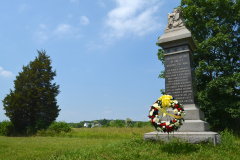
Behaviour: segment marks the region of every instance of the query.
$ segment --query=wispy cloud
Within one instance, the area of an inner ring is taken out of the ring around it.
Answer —
[[[80,24],[84,25],[88,25],[89,23],[89,19],[87,18],[88,17],[82,16],[80,18]]]
[[[60,35],[69,33],[73,31],[74,29],[71,25],[67,24],[59,24],[58,26],[54,31],[55,34]]]
[[[14,75],[12,72],[4,70],[1,66],[0,68],[0,76],[5,77],[3,78],[9,77],[13,77]]]
[[[43,24],[39,24],[37,31],[34,32],[34,36],[36,41],[40,43],[42,43],[46,41],[49,37],[50,36],[48,27],[47,26]]]
[[[43,43],[47,40],[51,38],[60,38],[58,39],[67,38],[74,38],[78,39],[83,37],[85,36],[79,33],[79,28],[78,28],[66,23],[62,23],[62,24],[57,25],[55,29],[49,29],[46,25],[42,24],[39,24],[37,31],[34,32],[34,38],[37,42],[42,43]]]
[[[163,3],[156,0],[113,0],[117,3],[117,7],[109,12],[108,13],[107,19],[105,21],[105,31],[103,34],[103,38],[107,39],[111,38],[120,38],[128,36],[143,36],[159,28],[161,25],[156,14],[162,4]]]
[[[80,1],[78,0],[70,0],[71,3],[78,3]]]
[[[102,43],[103,44],[97,44],[100,42],[90,41],[89,41],[86,46],[87,46],[87,47],[89,51],[98,50],[103,50],[107,48],[107,45],[106,45]]]
[[[100,7],[106,7],[105,2],[104,4],[103,0],[98,0],[97,2]]]
[[[68,14],[67,17],[71,19],[73,16],[72,14]]]
[[[105,111],[103,112],[108,114],[112,112],[113,111]]]
[[[19,7],[18,11],[21,12],[25,11],[27,9],[27,5],[25,4],[21,4]]]

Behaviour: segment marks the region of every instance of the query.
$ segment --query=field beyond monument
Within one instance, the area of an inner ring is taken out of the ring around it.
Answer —
[[[234,136],[233,133],[226,130],[220,133],[222,138],[220,145],[214,146],[210,143],[202,143],[197,145],[193,144],[173,142],[169,143],[150,141],[144,141],[142,138],[144,133],[152,131],[153,127],[133,128],[113,128],[87,128],[73,129],[74,131],[70,133],[61,133],[50,136],[39,136],[39,135],[31,137],[6,137],[0,136],[0,159],[137,159],[160,159],[164,158],[169,159],[223,159],[235,159],[240,156],[240,152],[239,148],[240,140],[239,136]]]

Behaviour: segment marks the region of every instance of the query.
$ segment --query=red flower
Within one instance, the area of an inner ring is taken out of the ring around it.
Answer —
[[[169,130],[166,131],[169,132]]]
[[[157,103],[157,101],[154,102]]]
[[[159,109],[155,108],[156,111],[159,111],[157,110]]]
[[[175,123],[176,121],[174,118],[173,122]]]
[[[154,119],[151,119],[152,124],[154,124],[156,123],[152,120]]]
[[[182,110],[180,109],[182,108],[178,108],[178,111]]]
[[[166,126],[166,123],[163,123],[163,126]]]
[[[180,106],[176,104],[175,107],[176,108],[178,108]]]
[[[161,123],[160,126],[161,127],[164,125]]]
[[[166,128],[169,129],[169,125],[167,125]]]
[[[151,116],[151,118],[154,118],[154,116]]]
[[[173,127],[170,127],[170,130],[173,130]]]

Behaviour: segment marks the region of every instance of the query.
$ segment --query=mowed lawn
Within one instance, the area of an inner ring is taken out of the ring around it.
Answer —
[[[177,141],[169,143],[150,141],[143,141],[143,133],[154,131],[152,127],[144,127],[142,128],[87,128],[73,129],[74,131],[70,133],[51,134],[45,133],[47,134],[40,133],[36,136],[28,137],[6,137],[0,136],[0,159],[155,159],[211,159],[239,159],[240,155],[240,139],[229,131],[221,132],[222,140],[221,145],[214,146],[210,143],[206,144],[196,144],[178,143]]]

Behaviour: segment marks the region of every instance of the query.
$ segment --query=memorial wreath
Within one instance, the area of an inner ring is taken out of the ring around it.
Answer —
[[[183,105],[181,104],[171,96],[169,95],[163,95],[153,104],[149,110],[149,119],[156,130],[159,131],[170,133],[178,130],[183,124],[185,113]],[[169,121],[161,121],[160,119],[161,113],[163,114],[162,117],[164,117],[167,115],[173,117],[173,119]],[[167,112],[167,108],[172,108],[174,114],[170,114]]]

